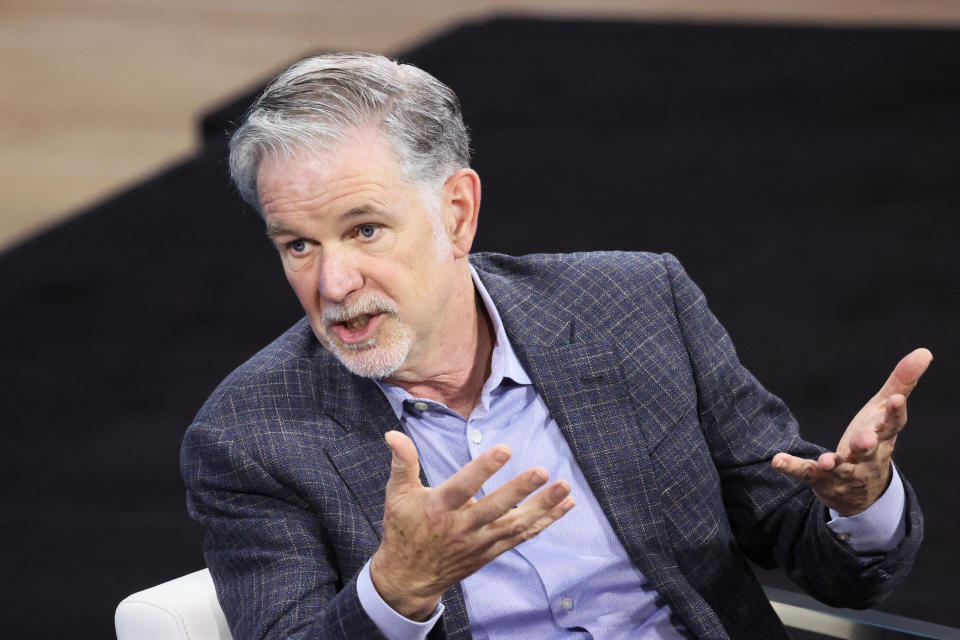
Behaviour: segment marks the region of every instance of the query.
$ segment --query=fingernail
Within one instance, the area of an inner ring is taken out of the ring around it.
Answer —
[[[502,447],[498,447],[495,451],[493,455],[494,460],[498,463],[505,463],[510,457],[510,453],[506,448]]]

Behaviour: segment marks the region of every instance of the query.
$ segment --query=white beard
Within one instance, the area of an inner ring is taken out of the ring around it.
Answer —
[[[363,343],[352,345],[345,345],[334,339],[325,341],[326,348],[349,370],[357,376],[381,379],[389,377],[405,362],[411,348],[411,340],[399,316],[392,316],[384,319],[383,324],[377,334]]]
[[[411,338],[395,306],[387,300],[379,297],[373,297],[368,299],[328,307],[323,310],[323,330],[319,332],[315,329],[318,339],[347,369],[358,376],[381,379],[390,376],[405,362],[411,347]],[[365,314],[385,314],[380,327],[375,335],[362,343],[346,345],[341,342],[329,328],[335,323],[344,321]]]

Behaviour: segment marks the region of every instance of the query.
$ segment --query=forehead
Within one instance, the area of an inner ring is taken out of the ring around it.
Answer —
[[[380,133],[375,130],[363,130],[357,132],[334,147],[321,153],[302,149],[280,156],[269,154],[264,157],[259,166],[257,184],[261,205],[265,215],[275,210],[299,203],[323,204],[315,201],[338,197],[357,191],[388,191],[405,185],[398,157]]]

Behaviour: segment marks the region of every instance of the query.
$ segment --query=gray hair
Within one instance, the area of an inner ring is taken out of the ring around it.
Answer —
[[[248,110],[241,125],[230,138],[230,174],[242,197],[259,211],[257,176],[260,164],[266,154],[285,159],[301,152],[315,153],[327,150],[359,129],[369,126],[380,128],[398,157],[401,171],[410,182],[424,186],[439,185],[460,168],[469,166],[470,154],[468,133],[462,119],[459,100],[451,89],[421,69],[408,64],[401,64],[380,55],[365,53],[337,53],[305,59],[295,64],[275,78]]]

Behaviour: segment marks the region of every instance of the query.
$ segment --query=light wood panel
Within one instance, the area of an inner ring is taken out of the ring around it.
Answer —
[[[4,201],[0,216],[0,247],[8,245],[156,171],[188,153],[194,147],[196,115],[307,51],[321,49],[396,52],[454,23],[497,13],[673,19],[840,23],[913,24],[936,28],[960,25],[960,3],[955,0],[872,1],[786,0],[716,0],[707,4],[699,0],[528,0],[521,2],[478,0],[337,1],[275,0],[266,3],[237,0],[1,0],[0,11],[0,188]]]

